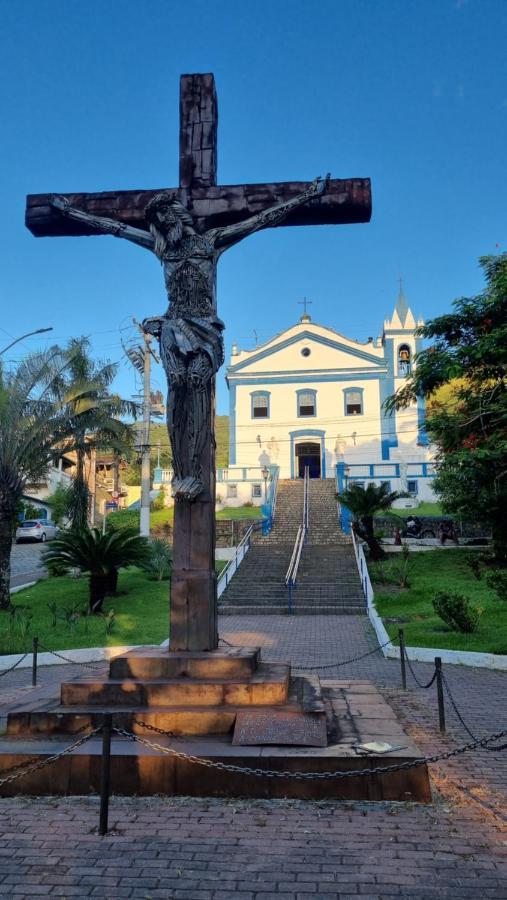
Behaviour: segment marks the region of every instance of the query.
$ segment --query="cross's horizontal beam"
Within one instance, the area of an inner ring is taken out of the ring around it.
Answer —
[[[179,197],[193,215],[199,232],[214,227],[234,224],[277,203],[290,200],[309,187],[308,182],[284,182],[278,183],[252,184],[194,188],[191,193],[182,189],[174,189],[174,194]],[[295,210],[280,224],[284,227],[290,225],[343,224],[369,222],[371,216],[371,186],[368,178],[330,180],[326,193]],[[140,228],[146,228],[144,209],[151,198],[162,189],[93,193],[65,194],[71,205],[88,213],[112,218]],[[49,205],[49,194],[36,194],[27,196],[26,225],[35,236],[67,236],[96,234],[94,230],[66,217]]]

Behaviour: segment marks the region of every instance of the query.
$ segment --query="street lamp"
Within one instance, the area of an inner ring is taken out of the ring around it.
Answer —
[[[22,340],[33,335],[47,332],[53,330],[53,326],[45,328],[42,328],[32,331],[17,338],[8,345],[0,352],[0,356],[4,353],[17,343]]]
[[[268,468],[265,466],[261,469],[261,473],[264,480],[264,486],[265,490],[264,491],[265,503],[267,503],[267,481],[269,476],[269,472]]]

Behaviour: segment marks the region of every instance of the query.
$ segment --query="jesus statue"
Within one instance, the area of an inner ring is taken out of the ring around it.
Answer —
[[[329,175],[324,179],[316,178],[307,189],[290,201],[280,203],[233,225],[209,229],[202,234],[197,231],[191,214],[170,190],[155,195],[145,208],[145,218],[149,225],[149,232],[105,217],[91,215],[72,207],[64,197],[53,195],[50,203],[64,215],[88,225],[100,232],[127,239],[153,252],[162,263],[169,306],[165,314],[144,319],[143,330],[159,338],[160,354],[168,382],[167,423],[173,458],[172,494],[176,500],[195,501],[203,491],[201,458],[211,426],[211,403],[210,384],[224,360],[223,334],[224,324],[216,315],[216,272],[218,260],[223,252],[252,233],[280,223],[292,210],[324,192],[329,180]]]

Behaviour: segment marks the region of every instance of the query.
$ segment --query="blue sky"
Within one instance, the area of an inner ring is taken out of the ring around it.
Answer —
[[[372,177],[373,217],[369,225],[278,229],[255,235],[225,255],[219,269],[219,311],[226,324],[227,357],[233,340],[246,349],[267,338],[294,323],[302,311],[296,302],[307,295],[314,319],[360,341],[377,334],[395,302],[400,274],[413,311],[427,318],[448,310],[453,297],[475,294],[483,287],[477,257],[506,248],[507,2],[500,0],[320,0],[228,0],[181,2],[159,0],[0,0],[0,107],[2,122],[2,195],[0,291],[2,344],[32,328],[53,325],[56,339],[90,333],[96,355],[122,361],[121,336],[132,338],[131,318],[157,314],[165,308],[162,275],[157,261],[143,250],[108,237],[36,239],[24,228],[24,200],[26,193],[169,187],[178,184],[178,79],[182,72],[214,71],[219,97],[219,180],[224,183],[310,179],[331,170],[334,177]],[[127,396],[135,391],[133,371],[123,359],[117,387]],[[44,343],[33,338],[13,348],[10,359]],[[222,373],[218,386],[218,410],[227,412],[227,393]],[[155,381],[163,388],[163,373],[155,370]]]

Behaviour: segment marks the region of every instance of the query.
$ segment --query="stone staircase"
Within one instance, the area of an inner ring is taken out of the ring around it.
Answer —
[[[309,535],[301,556],[297,585],[293,593],[292,608],[295,614],[366,614],[366,606],[358,575],[351,539],[341,531],[338,521],[334,480],[314,479],[309,482]],[[223,614],[286,614],[288,610],[288,591],[284,580],[291,558],[298,528],[302,518],[303,500],[303,480],[279,481],[275,523],[269,535],[256,534],[250,550],[219,600],[219,612]]]

